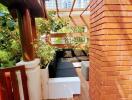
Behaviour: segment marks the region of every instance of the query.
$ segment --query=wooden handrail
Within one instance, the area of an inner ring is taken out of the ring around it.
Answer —
[[[15,72],[20,71],[20,74],[22,82],[22,87],[24,95],[24,100],[29,100],[29,97],[27,83],[27,78],[25,70],[25,66],[16,66],[18,67],[6,68],[0,69],[0,92],[2,92],[2,99],[0,98],[2,100],[20,100],[20,95],[18,82],[17,75],[17,73]]]

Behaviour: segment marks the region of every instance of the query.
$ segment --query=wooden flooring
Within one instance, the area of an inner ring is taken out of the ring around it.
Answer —
[[[89,97],[89,90],[88,81],[85,81],[85,80],[81,73],[81,68],[76,68],[76,70],[80,78],[81,82],[81,95],[77,96],[74,96],[73,100],[90,100]]]

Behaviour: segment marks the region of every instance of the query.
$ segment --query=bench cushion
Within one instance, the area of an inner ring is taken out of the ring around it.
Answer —
[[[76,77],[77,75],[77,73],[72,63],[70,62],[59,62],[58,65],[56,73],[56,77]]]
[[[57,70],[58,69],[66,69],[73,68],[74,67],[72,63],[70,62],[58,62]]]
[[[86,56],[84,52],[81,50],[74,50],[74,53],[76,57],[81,56]]]
[[[61,77],[77,77],[77,74],[75,68],[68,68],[64,69],[58,69],[56,73],[56,78]]]

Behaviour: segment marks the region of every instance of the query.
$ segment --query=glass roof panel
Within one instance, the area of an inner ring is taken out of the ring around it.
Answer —
[[[73,1],[75,0],[57,0],[58,2],[58,8],[61,9],[71,8],[73,4]],[[76,0],[76,4],[75,2],[74,8],[86,8],[89,2],[89,0]],[[56,0],[45,0],[46,2],[46,7],[49,9],[56,9]]]

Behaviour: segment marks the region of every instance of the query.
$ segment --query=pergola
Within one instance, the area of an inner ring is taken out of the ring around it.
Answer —
[[[73,11],[74,12],[74,11],[83,11],[79,14],[79,16],[82,16],[88,10],[89,7],[89,0],[87,0],[87,1],[85,5],[87,5],[86,7],[84,6],[83,7],[77,7],[75,8],[76,3],[78,0],[71,0],[72,1],[72,5],[70,7],[64,7],[62,8],[62,7],[59,7],[60,5],[59,5],[59,2],[62,2],[58,0],[48,0],[52,2],[52,1],[55,1],[55,7],[48,7],[48,5],[46,5],[47,6],[47,10],[55,10],[57,12],[57,16],[60,17],[60,15],[59,15],[60,12],[69,12],[68,16],[70,17]],[[54,8],[56,8],[54,9]],[[85,3],[85,2],[84,2]],[[55,9],[56,9],[56,10]]]
[[[79,0],[71,0],[72,5],[71,3],[70,7],[62,7],[62,3],[59,3],[63,1],[63,0],[62,1],[56,0],[50,0],[46,2],[46,5],[47,11],[52,11],[52,10],[57,12],[57,16],[60,18],[66,17],[70,18],[71,21],[74,26],[79,26],[80,23],[82,27],[83,25],[84,27],[84,25],[88,27],[89,29],[89,13],[90,15],[89,10],[89,0],[85,0],[88,2],[83,2],[83,7],[81,7],[79,6],[78,8],[77,4]],[[53,3],[55,6],[52,7],[51,5],[50,8],[47,2]]]
[[[39,17],[48,18],[46,12],[46,5],[44,0],[36,0],[32,1],[30,0],[26,1],[22,0],[14,1],[7,1],[3,0],[1,1],[0,2],[3,4],[8,7],[8,8],[10,12],[13,17],[13,18],[17,18],[18,16],[19,23],[19,27],[21,35],[21,39],[23,54],[23,58],[25,61],[29,61],[34,59],[35,57],[34,49],[33,44],[33,43],[37,37],[36,32],[35,21],[35,17]],[[74,9],[74,6],[76,2],[76,0],[74,0],[72,5],[71,9],[67,8],[69,9],[59,9],[58,0],[55,0],[57,16],[60,18],[62,17],[59,14],[59,12],[69,11],[69,13],[68,17],[69,17],[73,20],[71,15],[73,11],[82,11],[83,12],[79,15],[77,16],[81,16],[81,19],[85,11],[87,11],[87,10],[89,6],[84,9],[79,10],[81,9],[77,8],[79,9]],[[83,21],[85,22],[84,19]],[[50,8],[49,10],[51,10]]]
[[[49,40],[50,42],[51,38],[62,38],[62,39],[68,36],[68,37],[72,37],[83,36],[89,38],[89,29],[90,25],[89,20],[89,0],[85,0],[88,2],[82,2],[83,6],[84,7],[79,6],[79,8],[77,5],[78,1],[82,1],[80,0],[71,0],[71,4],[70,7],[63,7],[64,5],[62,4],[63,0],[60,1],[61,0],[49,0],[47,1],[46,2],[46,7],[47,11],[56,11],[56,16],[61,19],[62,18],[69,18],[70,20],[70,25],[73,26],[81,26],[86,28],[88,30],[85,32],[81,33],[77,33],[63,34],[65,33],[61,34],[55,33],[54,34],[50,34],[49,36]],[[61,48],[67,48],[67,47],[71,48],[71,46],[67,44],[63,45],[65,44],[53,44],[49,43],[53,46],[55,46]],[[64,0],[65,1],[67,0]],[[53,6],[50,6],[51,5]]]
[[[77,0],[73,0],[71,8],[65,9],[60,9],[59,6],[59,1],[55,0],[56,8],[57,9],[48,9],[51,10],[55,10],[57,13],[58,18],[65,17],[65,16],[61,16],[60,12],[61,13],[68,12],[67,18],[68,16],[76,26],[77,25],[73,19],[78,17],[74,16],[73,18],[72,14],[76,11],[79,12],[81,11],[82,12],[78,15],[87,26],[89,29],[89,27],[88,21],[90,24],[90,94],[91,100],[132,100],[132,64],[131,60],[132,54],[132,42],[131,44],[132,36],[132,1],[130,0],[91,0],[84,9],[74,8]],[[19,25],[21,36],[21,40],[23,51],[23,57],[25,61],[32,61],[35,57],[34,49],[33,44],[36,38],[35,19],[33,18],[37,17],[40,17],[47,18],[46,10],[45,2],[41,0],[1,0],[0,3],[1,3],[8,7],[9,10],[14,18],[18,17],[19,21]],[[87,10],[90,10],[90,18],[89,16],[84,18],[84,15]],[[88,22],[87,22],[84,20],[87,20]]]

